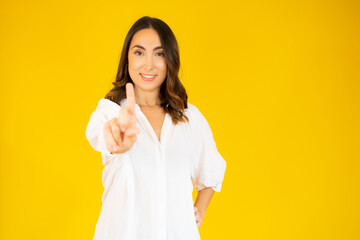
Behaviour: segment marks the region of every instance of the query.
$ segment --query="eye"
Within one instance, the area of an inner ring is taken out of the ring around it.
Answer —
[[[138,51],[135,51],[134,54],[139,56],[143,53],[142,52]]]
[[[158,56],[164,57],[164,52],[159,52],[155,54]]]

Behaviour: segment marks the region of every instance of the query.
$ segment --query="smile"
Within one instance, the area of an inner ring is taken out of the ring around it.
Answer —
[[[140,73],[141,77],[146,81],[150,81],[155,79],[157,75],[147,75]]]

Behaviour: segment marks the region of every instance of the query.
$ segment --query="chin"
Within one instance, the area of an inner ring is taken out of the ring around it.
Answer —
[[[138,79],[135,81],[133,81],[135,85],[135,87],[144,91],[153,91],[160,88],[162,84],[165,81],[158,82],[160,81],[156,81],[156,79],[153,81],[146,81],[142,79]]]
[[[160,89],[161,85],[161,84],[153,82],[137,83],[135,81],[135,88],[139,89],[137,90],[146,91],[151,91],[149,92],[154,91]]]

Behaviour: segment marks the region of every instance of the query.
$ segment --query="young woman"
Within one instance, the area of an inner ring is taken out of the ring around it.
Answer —
[[[187,94],[178,77],[178,73],[180,65],[178,45],[175,36],[167,24],[157,18],[141,17],[129,30],[124,43],[114,88],[101,100],[90,118],[86,131],[86,137],[94,149],[102,153],[104,192],[102,198],[102,207],[95,231],[94,239],[105,240],[115,239],[134,240],[191,240],[200,239],[198,228],[203,222],[206,210],[214,191],[220,192],[226,167],[226,163],[217,150],[210,127],[200,111],[193,105],[187,102]],[[195,205],[192,199],[193,184],[198,193]]]

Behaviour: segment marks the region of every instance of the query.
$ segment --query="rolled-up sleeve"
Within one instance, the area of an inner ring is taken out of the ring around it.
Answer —
[[[193,105],[193,117],[189,120],[194,122],[190,123],[192,125],[191,129],[192,133],[191,144],[191,152],[190,152],[192,160],[192,179],[195,184],[196,191],[199,191],[210,186],[216,193],[221,191],[222,184],[224,177],[226,167],[226,163],[225,161],[218,151],[215,143],[211,129],[207,121],[198,109]]]

